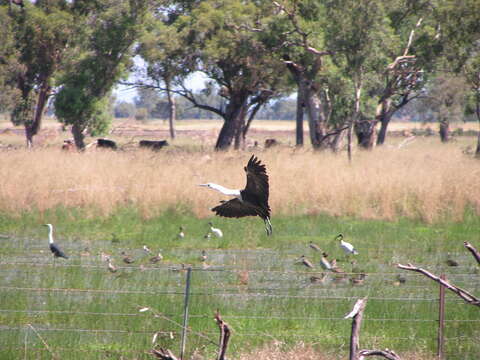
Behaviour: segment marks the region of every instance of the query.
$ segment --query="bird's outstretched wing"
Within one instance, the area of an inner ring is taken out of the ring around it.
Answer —
[[[228,201],[222,201],[222,204],[211,209],[217,215],[225,217],[236,218],[247,216],[255,216],[259,214],[254,207],[245,204],[241,202],[237,197],[233,199]]]
[[[258,205],[268,205],[269,191],[269,179],[267,174],[265,165],[260,162],[253,154],[247,165],[244,169],[246,173],[247,177],[247,183],[242,195],[247,197],[245,200]]]

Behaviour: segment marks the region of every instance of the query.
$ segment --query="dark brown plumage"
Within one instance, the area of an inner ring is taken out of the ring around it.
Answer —
[[[246,167],[244,167],[247,177],[246,188],[240,191],[240,198],[235,198],[228,201],[221,201],[221,205],[216,206],[212,210],[217,215],[225,217],[232,217],[237,218],[247,216],[259,216],[264,220],[268,236],[272,233],[272,227],[270,221],[270,208],[268,203],[269,195],[269,187],[268,176],[266,172],[266,168],[253,154]]]

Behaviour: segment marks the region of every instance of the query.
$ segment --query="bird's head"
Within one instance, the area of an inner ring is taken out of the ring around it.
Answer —
[[[213,223],[211,222],[208,223],[209,226],[213,226]]]
[[[211,188],[213,188],[213,183],[206,183],[204,184],[199,184],[198,186],[206,187]]]
[[[53,229],[53,225],[51,224],[43,224],[42,226],[48,227],[50,230]]]
[[[335,240],[339,241],[344,239],[342,238],[344,237],[342,233],[338,234],[335,238]]]

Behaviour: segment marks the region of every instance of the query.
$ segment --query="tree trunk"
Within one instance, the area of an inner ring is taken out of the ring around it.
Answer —
[[[347,135],[347,142],[348,140],[347,148],[347,152],[349,161],[353,160],[352,159],[352,141],[353,129],[359,118],[360,112],[360,100],[362,88],[361,79],[359,74],[357,79],[354,82],[355,91],[354,94],[355,98],[354,107],[354,111],[353,115],[350,120]]]
[[[476,150],[475,155],[476,158],[480,159],[480,96],[477,96],[476,109],[476,113],[479,124],[479,129],[477,142],[477,146]]]
[[[238,120],[237,118],[236,125],[234,143],[234,149],[237,150],[244,148],[246,133],[248,131],[246,128],[246,123],[245,121],[247,113],[247,106],[242,106],[242,107],[238,115]]]
[[[231,146],[232,142],[238,133],[240,135],[244,125],[246,111],[244,111],[247,105],[248,94],[243,92],[238,94],[232,94],[226,112],[223,125],[219,135],[215,146],[215,150],[227,150]]]
[[[384,99],[386,100],[381,100],[377,107],[376,114],[376,122],[380,122],[381,125],[380,130],[377,136],[377,145],[383,145],[385,141],[388,126],[390,121],[393,114],[391,110],[391,99]]]
[[[322,105],[322,102],[317,92],[310,85],[305,92],[305,101],[307,114],[308,118],[309,130],[312,147],[315,149],[322,149],[326,148],[325,141],[324,143],[326,132],[326,121],[325,116]]]
[[[305,94],[303,89],[298,85],[297,93],[296,116],[296,147],[303,147],[304,143],[304,131],[303,122],[304,118],[305,98]]]
[[[356,121],[355,127],[355,131],[357,138],[359,147],[368,150],[372,149],[374,145],[375,135],[376,131],[375,130],[375,121],[367,120]]]
[[[175,139],[176,134],[175,130],[176,110],[176,105],[174,97],[172,95],[170,85],[170,80],[167,78],[165,78],[166,89],[167,99],[169,107],[169,127],[170,137],[171,139]]]
[[[25,131],[27,146],[30,149],[33,145],[33,137],[38,134],[38,132],[40,129],[43,116],[46,104],[50,95],[51,87],[49,86],[47,81],[43,81],[39,91],[36,105],[35,110],[32,121],[25,124]]]
[[[83,126],[82,126],[77,123],[75,123],[72,127],[72,133],[74,138],[75,144],[78,150],[82,151],[85,149],[84,136],[83,132],[84,130]]]
[[[444,119],[440,121],[440,126],[439,130],[440,138],[442,143],[446,143],[449,142],[450,138],[450,132],[449,125],[449,121],[445,119]]]
[[[333,140],[330,145],[333,152],[335,153],[339,152],[344,138],[345,136],[345,131],[340,131],[335,135]]]

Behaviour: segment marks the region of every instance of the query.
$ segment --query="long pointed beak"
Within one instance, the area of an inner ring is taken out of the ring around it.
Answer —
[[[207,184],[198,184],[198,186],[206,187],[209,185]]]

